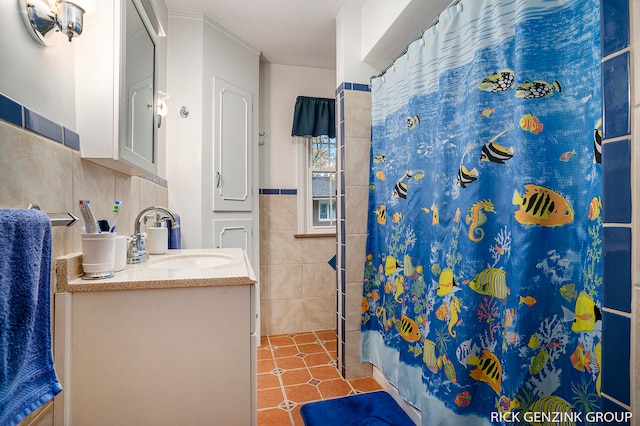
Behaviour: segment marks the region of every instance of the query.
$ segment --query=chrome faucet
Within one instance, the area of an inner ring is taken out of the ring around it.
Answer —
[[[161,213],[165,215],[161,218],[169,218],[171,225],[171,229],[179,227],[179,224],[174,215],[171,211],[164,207],[158,206],[152,206],[144,209],[137,215],[134,223],[135,229],[135,233],[132,237],[127,250],[127,263],[132,264],[142,263],[148,260],[149,256],[144,243],[141,228],[141,221],[144,216],[146,223],[146,215],[151,212]]]

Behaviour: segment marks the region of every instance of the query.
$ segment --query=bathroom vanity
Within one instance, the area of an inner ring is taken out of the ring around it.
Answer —
[[[78,279],[82,260],[78,254],[57,259],[57,291],[55,295],[55,327],[54,356],[59,377],[64,389],[55,399],[55,425],[213,425],[256,425],[256,390],[255,277],[245,252],[240,249],[203,249],[199,250],[170,250],[167,255],[153,256],[146,263],[128,266],[112,278],[94,281]]]

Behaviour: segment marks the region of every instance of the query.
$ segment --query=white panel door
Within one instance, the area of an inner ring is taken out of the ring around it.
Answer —
[[[228,219],[222,220],[214,219],[213,223],[214,233],[214,243],[216,248],[241,248],[246,251],[250,259],[252,258],[252,243],[253,221],[249,219]]]
[[[222,80],[216,77],[214,81],[214,129],[213,172],[214,184],[213,211],[252,211],[252,185],[251,152],[250,148],[252,115],[253,109],[251,93]]]
[[[214,247],[219,248],[241,248],[245,250],[248,257],[254,265],[259,265],[259,260],[253,260],[253,220],[249,219],[213,219]],[[252,297],[253,307],[252,311],[255,316],[255,322],[252,327],[252,332],[257,338],[257,342],[260,342],[260,324],[261,320],[260,315],[260,282],[256,282]]]

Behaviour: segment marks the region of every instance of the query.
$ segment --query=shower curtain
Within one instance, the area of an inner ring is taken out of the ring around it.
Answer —
[[[372,137],[368,231],[362,306],[361,358],[379,367],[403,398],[421,410],[423,425],[503,424],[555,424],[552,415],[563,424],[588,424],[587,413],[600,410],[602,245],[601,186],[601,138],[600,23],[599,0],[467,0],[442,12],[438,24],[427,30],[385,74],[372,80]]]

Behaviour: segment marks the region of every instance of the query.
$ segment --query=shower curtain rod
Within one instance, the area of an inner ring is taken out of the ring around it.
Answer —
[[[374,78],[378,78],[383,76],[395,63],[398,59],[405,55],[408,51],[409,46],[414,42],[420,39],[424,36],[424,33],[432,27],[438,24],[440,15],[439,13],[435,20],[426,28],[422,30],[420,36],[411,42],[406,46],[404,51],[399,55],[394,58],[391,63],[378,74],[370,77],[370,84]],[[452,2],[445,10],[450,8],[456,5],[463,0],[453,0]]]

